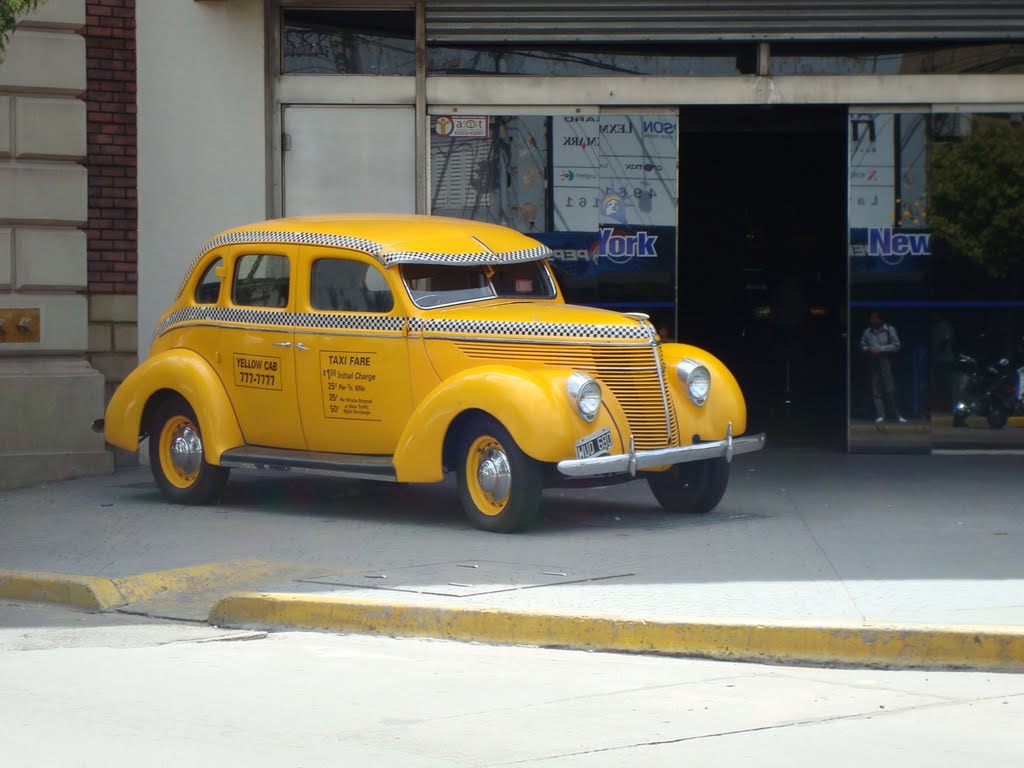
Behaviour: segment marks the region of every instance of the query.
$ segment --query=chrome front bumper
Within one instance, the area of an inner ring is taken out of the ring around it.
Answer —
[[[704,442],[691,445],[635,452],[631,437],[629,454],[605,455],[584,459],[565,460],[558,463],[557,468],[564,475],[571,477],[587,477],[628,474],[635,476],[637,471],[694,461],[724,457],[729,462],[734,455],[754,452],[763,449],[767,437],[763,433],[747,437],[732,438],[732,423],[729,423],[725,440]]]

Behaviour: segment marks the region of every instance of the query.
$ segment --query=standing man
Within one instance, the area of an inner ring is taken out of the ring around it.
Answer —
[[[885,420],[887,407],[900,423],[907,423],[900,413],[895,399],[895,383],[892,370],[892,358],[901,348],[901,343],[894,327],[884,322],[880,312],[874,310],[869,317],[869,327],[863,332],[860,342],[860,350],[867,354],[871,368],[871,381],[872,395],[876,412],[875,424],[882,424]]]

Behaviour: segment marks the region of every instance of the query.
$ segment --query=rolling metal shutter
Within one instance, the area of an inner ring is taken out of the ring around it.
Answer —
[[[674,41],[851,40],[993,40],[1024,39],[1024,2],[1013,0],[799,0],[784,2],[765,0],[664,0],[657,2],[622,0],[505,0],[501,1],[425,0],[427,37],[430,42],[532,42],[536,43]]]

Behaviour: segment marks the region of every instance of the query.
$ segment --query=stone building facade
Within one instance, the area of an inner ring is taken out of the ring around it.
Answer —
[[[102,415],[107,393],[136,364],[136,230],[134,68],[134,0],[48,0],[21,20],[10,38],[0,74],[0,489],[111,470],[114,462],[101,437],[91,431],[91,422]]]

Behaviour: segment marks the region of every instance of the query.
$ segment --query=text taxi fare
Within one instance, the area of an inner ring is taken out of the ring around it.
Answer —
[[[761,449],[764,435],[738,437],[746,428],[746,405],[734,377],[715,356],[686,344],[662,344],[646,317],[566,304],[547,261],[549,248],[514,230],[482,223],[428,216],[342,215],[274,220],[231,229],[203,245],[172,306],[161,316],[148,358],[119,386],[98,426],[111,444],[133,451],[147,435],[153,476],[166,498],[179,503],[200,504],[217,500],[233,467],[277,468],[406,482],[438,482],[454,470],[461,502],[473,524],[490,531],[518,531],[536,522],[542,488],[568,479],[604,486],[621,479],[645,478],[659,503],[669,511],[699,513],[714,509],[726,490],[732,456]]]

